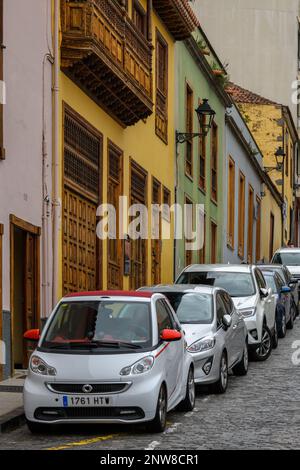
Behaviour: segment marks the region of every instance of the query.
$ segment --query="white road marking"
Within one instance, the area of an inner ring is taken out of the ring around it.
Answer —
[[[160,442],[158,441],[154,441],[150,443],[149,446],[144,449],[144,450],[148,451],[152,451],[153,450],[160,445]]]

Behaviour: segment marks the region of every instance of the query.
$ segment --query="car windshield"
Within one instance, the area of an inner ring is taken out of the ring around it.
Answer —
[[[276,253],[273,258],[272,262],[275,264],[283,264],[287,266],[300,266],[300,252],[282,252],[280,253]]]
[[[275,281],[275,277],[271,274],[267,274],[264,272],[263,271],[264,278],[266,282],[268,290],[270,287],[274,293],[277,293],[277,289]]]
[[[210,271],[203,271],[201,272],[184,272],[179,278],[177,282],[179,284],[197,284],[206,285],[223,288],[229,293],[231,297],[246,297],[255,295],[255,289],[251,273],[230,272]]]
[[[91,301],[61,302],[47,331],[41,347],[45,348],[74,349],[97,349],[101,348],[132,349],[136,349],[149,347],[152,343],[150,303],[143,302],[123,301],[114,301],[107,300],[103,301]]]
[[[208,324],[212,323],[213,319],[213,309],[212,296],[208,294],[192,293],[168,293],[164,292],[164,294],[169,300],[173,308],[176,313],[179,320],[182,324]]]

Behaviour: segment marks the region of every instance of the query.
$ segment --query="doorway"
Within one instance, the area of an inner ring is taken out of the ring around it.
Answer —
[[[23,339],[24,332],[30,329],[39,328],[40,308],[40,289],[39,276],[40,266],[39,245],[40,229],[14,216],[11,216],[11,301],[12,323],[12,369],[26,369],[28,366],[28,362],[34,346]]]

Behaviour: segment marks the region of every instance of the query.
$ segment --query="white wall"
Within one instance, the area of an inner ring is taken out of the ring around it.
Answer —
[[[6,152],[6,159],[0,162],[0,222],[4,224],[3,255],[3,310],[10,310],[9,221],[9,213],[37,226],[42,226],[42,161],[43,99],[43,63],[44,57],[51,47],[51,0],[4,0],[4,44],[6,48],[4,52],[4,80],[6,84],[7,96],[7,103],[4,107],[4,145]],[[51,164],[51,64],[46,61],[45,68],[45,103],[49,160]],[[51,192],[50,179],[48,185]]]
[[[297,108],[291,101],[291,83],[297,79],[298,69],[298,30],[299,0],[196,0],[192,4],[209,39],[224,63],[229,63],[229,73],[232,80],[240,85],[277,102],[290,106],[296,123],[297,115]]]

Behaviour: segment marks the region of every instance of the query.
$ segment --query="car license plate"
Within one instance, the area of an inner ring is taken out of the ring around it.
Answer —
[[[103,406],[103,407],[112,405],[111,404],[111,400],[109,397],[87,396],[63,396],[63,406],[66,407],[99,407]]]

